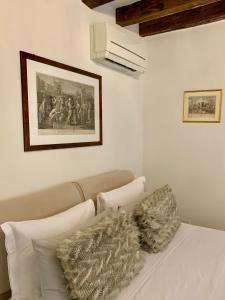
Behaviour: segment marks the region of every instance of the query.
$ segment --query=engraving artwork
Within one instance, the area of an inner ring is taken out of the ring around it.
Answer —
[[[95,134],[95,116],[94,93],[94,86],[88,85],[81,83],[44,74],[36,73],[37,95],[38,127],[38,134],[58,134],[62,135],[69,134]]]
[[[189,103],[188,110],[188,114],[189,116],[194,115],[200,115],[198,116],[205,115],[215,115],[216,105],[216,95],[213,95],[209,96],[190,96],[188,99]]]

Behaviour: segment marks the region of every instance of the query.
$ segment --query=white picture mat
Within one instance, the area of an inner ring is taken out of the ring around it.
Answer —
[[[30,145],[39,145],[71,143],[96,142],[100,140],[100,129],[99,110],[99,80],[92,77],[87,76],[83,75],[70,71],[66,70],[42,63],[31,60],[27,60],[27,71],[28,93],[29,124],[30,134]],[[94,134],[54,135],[38,135],[38,117],[37,96],[36,73],[41,73],[52,76],[57,77],[64,79],[81,83],[94,86],[94,94],[95,116],[95,132]]]

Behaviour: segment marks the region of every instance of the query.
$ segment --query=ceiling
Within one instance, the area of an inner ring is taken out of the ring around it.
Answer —
[[[225,19],[225,0],[138,0],[84,0],[80,0],[85,4],[92,9],[104,5],[109,5],[115,8],[116,23],[124,27],[130,25],[137,24],[139,28],[139,34],[144,37],[170,31],[196,26]]]

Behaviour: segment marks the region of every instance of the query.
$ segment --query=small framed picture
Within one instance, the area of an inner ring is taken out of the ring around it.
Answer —
[[[216,90],[208,90],[186,91],[184,92],[183,115],[183,122],[220,122],[221,116],[222,93],[221,89]]]

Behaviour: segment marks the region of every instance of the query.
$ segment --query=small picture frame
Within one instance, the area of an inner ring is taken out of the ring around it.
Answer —
[[[221,119],[222,92],[222,88],[217,90],[206,90],[186,91],[184,92],[183,113],[183,122],[198,122],[215,123],[219,123]]]

